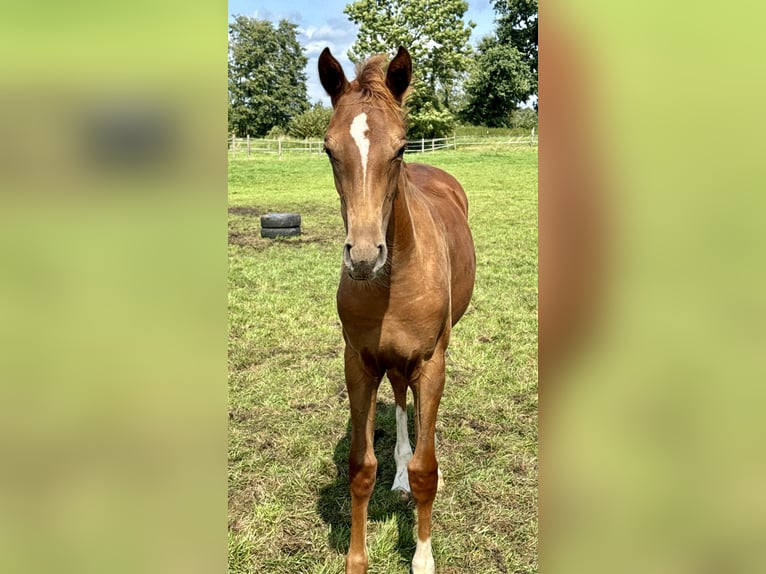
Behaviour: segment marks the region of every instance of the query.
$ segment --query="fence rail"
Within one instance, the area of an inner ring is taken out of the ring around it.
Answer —
[[[267,139],[231,136],[228,140],[228,150],[230,158],[249,158],[254,155],[267,154],[277,155],[281,159],[283,154],[304,153],[319,155],[324,152],[323,140]],[[455,136],[443,138],[412,140],[407,143],[407,151],[413,153],[424,153],[442,150],[489,146],[538,146],[538,136],[534,128],[529,135],[516,136]]]

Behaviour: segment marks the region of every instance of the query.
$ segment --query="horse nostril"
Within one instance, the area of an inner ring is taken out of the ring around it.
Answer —
[[[344,262],[346,266],[350,267],[352,266],[351,253],[351,244],[347,243],[344,245],[343,258]]]
[[[387,250],[385,244],[378,244],[378,251],[376,260],[376,264],[375,266],[376,270],[380,268],[385,264],[387,257]]]

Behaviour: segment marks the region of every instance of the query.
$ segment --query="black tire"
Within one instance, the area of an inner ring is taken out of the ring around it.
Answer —
[[[261,228],[261,238],[268,238],[272,239],[278,237],[287,237],[298,236],[302,233],[300,227],[267,228]]]
[[[273,213],[261,215],[261,228],[299,228],[301,225],[301,217],[299,213]]]

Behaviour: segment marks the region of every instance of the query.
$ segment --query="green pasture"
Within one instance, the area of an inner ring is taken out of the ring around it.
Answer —
[[[347,470],[349,420],[343,373],[341,328],[334,306],[344,232],[330,168],[324,156],[290,154],[279,160],[270,155],[234,160],[229,165],[229,567],[230,573],[341,573],[349,539],[350,509]],[[446,482],[434,505],[433,542],[437,573],[537,572],[537,149],[524,146],[508,149],[463,150],[406,156],[406,160],[432,163],[453,173],[466,189],[477,257],[476,285],[471,307],[453,332],[447,365],[446,387],[439,414],[437,454]],[[395,423],[391,388],[385,380],[380,389],[375,448],[379,463],[378,479],[369,509],[368,543],[371,573],[407,573],[415,549],[415,508],[390,490],[394,474]],[[298,211],[303,217],[303,236],[284,240],[264,240],[258,235],[260,213]]]

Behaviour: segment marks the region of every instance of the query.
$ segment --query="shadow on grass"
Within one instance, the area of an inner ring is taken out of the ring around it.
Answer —
[[[385,522],[396,516],[398,535],[397,550],[403,563],[410,564],[414,555],[416,544],[413,531],[415,523],[415,505],[413,500],[403,501],[400,492],[390,490],[395,476],[396,468],[394,458],[396,439],[395,405],[378,402],[374,440],[374,448],[378,463],[375,486],[368,507],[368,525],[377,522]],[[334,460],[336,468],[336,479],[321,489],[317,507],[320,515],[326,524],[330,525],[329,543],[336,551],[345,555],[349,548],[351,521],[351,508],[348,471],[348,457],[350,445],[351,422],[349,417],[345,436],[335,445]],[[408,404],[409,435],[412,443],[413,406]]]

